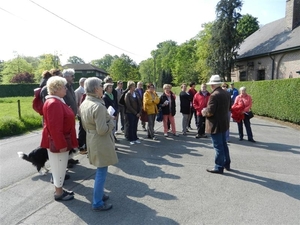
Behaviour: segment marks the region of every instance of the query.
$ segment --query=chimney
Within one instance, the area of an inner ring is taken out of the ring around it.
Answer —
[[[286,13],[285,17],[287,28],[288,30],[292,30],[298,26],[300,25],[300,0],[286,0]]]

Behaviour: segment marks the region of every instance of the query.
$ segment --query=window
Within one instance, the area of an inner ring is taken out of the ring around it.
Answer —
[[[258,70],[257,79],[258,80],[265,80],[265,70]]]
[[[242,71],[241,73],[240,71],[240,81],[247,81],[247,78],[246,71]]]

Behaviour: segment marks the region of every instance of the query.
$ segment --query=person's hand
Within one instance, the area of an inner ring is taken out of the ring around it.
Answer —
[[[139,112],[138,114],[136,114],[137,117],[141,117],[140,116]]]
[[[65,148],[63,148],[58,151],[60,152],[63,153],[61,152],[66,152],[67,151],[67,147]]]

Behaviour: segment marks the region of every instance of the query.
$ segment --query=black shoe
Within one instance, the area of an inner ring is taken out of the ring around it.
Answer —
[[[210,169],[206,169],[207,172],[219,174],[223,174],[223,171],[222,170]]]
[[[239,141],[243,141],[243,138],[239,138]]]
[[[108,200],[109,199],[109,195],[103,194],[102,202],[103,200],[104,202]]]
[[[247,141],[255,143],[256,141],[254,139],[250,139]]]
[[[112,204],[108,204],[104,203],[104,205],[96,208],[93,208],[93,210],[98,212],[101,211],[106,211],[112,209]]]
[[[64,191],[60,196],[54,195],[54,199],[57,201],[66,201],[74,199],[74,195],[71,195]]]
[[[226,166],[223,167],[228,171],[230,171],[230,165]]]
[[[198,134],[194,137],[198,139],[199,138],[201,138],[201,135]]]

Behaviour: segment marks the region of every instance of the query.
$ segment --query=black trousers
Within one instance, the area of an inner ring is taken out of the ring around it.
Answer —
[[[79,128],[78,139],[78,143],[79,147],[83,147],[81,146],[86,145],[86,132],[83,127],[82,124],[81,119],[78,115],[77,119],[78,117],[79,124]]]

